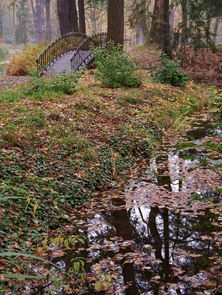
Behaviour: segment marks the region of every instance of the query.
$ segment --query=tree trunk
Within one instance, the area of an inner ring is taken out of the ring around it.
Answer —
[[[36,35],[36,42],[38,43],[44,40],[45,40],[45,36],[44,25],[45,25],[44,18],[44,0],[36,0],[36,5],[34,9],[34,19]]]
[[[153,42],[158,44],[162,44],[162,13],[163,15],[162,9],[162,5],[161,5],[163,0],[155,0],[154,9],[152,19],[151,29],[150,33],[150,37]]]
[[[91,5],[90,12],[90,18],[91,24],[92,30],[91,28],[92,34],[95,34],[97,31],[97,24],[96,11],[96,7],[93,5]]]
[[[51,0],[45,0],[45,4],[46,16],[46,38],[47,40],[51,40],[52,39],[51,32],[51,17],[50,4]]]
[[[82,33],[86,34],[86,30],[85,17],[85,13],[84,0],[78,0],[78,4],[79,16],[79,31]]]
[[[169,17],[170,31],[171,35],[173,34],[174,30],[175,14],[176,7],[173,5],[173,2],[170,6],[170,13]]]
[[[4,13],[0,12],[0,39],[4,38],[3,37],[3,14]]]
[[[169,0],[163,0],[162,5],[163,3],[163,17],[162,28],[163,46],[163,51],[170,59],[172,54],[171,49],[170,31],[169,18]]]
[[[123,44],[124,40],[124,0],[108,0],[108,31],[107,36],[108,40],[114,41],[117,44]]]
[[[187,12],[188,4],[188,0],[183,0],[181,1],[182,13],[182,30],[181,43],[183,44],[187,43],[188,37],[188,10]]]
[[[59,22],[60,32],[61,36],[68,33],[75,31],[77,32],[79,31],[78,24],[78,20],[76,6],[76,1],[74,0],[57,0],[57,11]]]
[[[3,3],[0,3],[0,38],[3,38],[3,21],[4,7]]]
[[[136,34],[136,44],[141,45],[143,45],[145,42],[145,38],[143,30],[141,26],[141,24],[137,23],[135,24]]]
[[[22,0],[18,2],[16,17],[17,17],[17,22],[15,34],[16,36],[16,43],[19,44],[25,44],[26,46],[28,39],[27,20],[28,13],[27,8],[27,0]],[[40,40],[41,42],[41,39]]]
[[[214,29],[214,35],[213,40],[215,44],[216,42],[217,36],[219,25],[222,19],[222,17],[217,17],[215,22]]]
[[[12,6],[12,20],[13,26],[12,24],[13,28],[13,44],[16,44],[15,27],[16,29],[16,18],[15,7],[15,3],[13,3]],[[33,16],[34,18],[34,14],[33,12]]]
[[[33,0],[31,0],[31,5],[33,16],[34,19],[34,13],[35,13],[34,9],[34,5]]]
[[[57,11],[59,23],[60,32],[61,36],[72,31],[70,24],[69,15],[70,11],[69,10],[69,1],[67,0],[57,0]]]
[[[211,20],[213,19],[209,18],[208,17],[206,24],[206,34],[205,32],[206,37],[206,41],[207,45],[211,45],[212,42],[211,37],[211,33],[210,29],[211,25]]]
[[[135,17],[136,19],[135,25],[136,33],[136,44],[144,44],[146,40],[147,42],[148,36],[147,20],[146,13],[146,0],[136,0],[136,13]]]
[[[76,0],[71,0],[70,10],[71,18],[71,26],[73,27],[73,31],[75,32],[79,32],[78,17],[77,13]]]

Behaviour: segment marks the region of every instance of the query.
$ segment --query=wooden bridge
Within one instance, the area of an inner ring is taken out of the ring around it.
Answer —
[[[91,63],[93,59],[93,54],[91,48],[94,46],[104,46],[107,41],[107,37],[106,33],[99,33],[92,36],[88,36],[84,34],[80,33],[73,32],[65,35],[57,39],[47,46],[43,52],[37,57],[36,61],[38,69],[44,73],[50,73],[59,74],[63,73],[67,74],[72,71],[77,72]]]

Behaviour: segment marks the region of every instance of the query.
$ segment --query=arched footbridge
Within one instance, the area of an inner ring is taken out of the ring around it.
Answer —
[[[92,36],[88,36],[81,33],[77,33],[73,32],[62,36],[62,37],[57,39],[48,45],[43,51],[37,58],[36,61],[38,70],[44,73],[59,74],[65,73],[66,75],[72,71],[77,72],[91,63],[93,59],[92,46],[104,46],[107,41],[107,37],[106,33],[99,33]]]

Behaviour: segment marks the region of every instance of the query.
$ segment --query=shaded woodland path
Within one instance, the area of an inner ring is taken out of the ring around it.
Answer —
[[[5,76],[0,77],[0,89],[7,88],[14,85],[18,85],[27,83],[31,81],[31,77],[27,76],[9,76],[3,75]]]

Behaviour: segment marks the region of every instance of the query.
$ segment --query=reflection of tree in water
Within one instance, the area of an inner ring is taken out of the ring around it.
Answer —
[[[216,216],[209,212],[197,217],[190,215],[186,216],[181,213],[175,213],[165,208],[143,206],[139,208],[124,209],[116,208],[118,210],[113,210],[101,213],[97,219],[101,223],[95,232],[90,231],[91,235],[90,244],[97,243],[103,245],[104,240],[116,237],[120,237],[124,240],[134,240],[136,244],[134,249],[128,248],[120,252],[129,253],[140,253],[142,264],[137,266],[127,258],[121,262],[122,271],[122,275],[125,285],[129,286],[123,294],[130,295],[142,294],[143,292],[152,291],[150,294],[155,295],[164,290],[170,294],[169,287],[165,287],[162,283],[178,283],[182,281],[181,274],[184,276],[192,277],[210,266],[210,260],[208,257],[215,256],[216,250],[212,239],[201,240],[200,237],[209,235],[212,232],[219,229],[211,224]],[[185,282],[185,291],[173,294],[195,295],[195,293],[189,283]],[[98,262],[105,255],[100,250],[96,259]],[[151,267],[150,272],[143,271],[142,268],[145,264]],[[160,278],[158,283],[153,283],[151,279],[157,276]],[[150,252],[145,251],[145,246],[152,246]],[[112,257],[108,251],[104,257]]]
[[[162,209],[157,207],[150,208],[145,206],[141,208],[134,208],[131,212],[131,221],[134,226],[137,235],[135,240],[151,245],[154,251],[155,258],[161,261],[159,272],[154,274],[160,276],[162,282],[178,282],[179,279],[175,273],[175,266],[183,271],[187,275],[192,276],[196,274],[201,270],[205,269],[210,266],[210,261],[209,257],[215,255],[216,251],[213,240],[214,239],[200,240],[201,236],[209,235],[213,231],[219,230],[219,229],[211,224],[215,218],[214,214],[207,212],[203,215],[198,217],[184,216],[179,213],[174,213],[165,208]],[[153,294],[158,294],[157,289]],[[143,229],[146,224],[147,230]]]
[[[132,240],[133,238],[133,231],[134,229],[131,223],[130,219],[130,215],[131,209],[128,211],[125,209],[120,210],[112,211],[111,215],[107,216],[106,220],[115,227],[116,231],[116,235],[121,237],[125,240]],[[126,284],[130,283],[129,288],[126,289],[126,295],[139,295],[138,290],[136,282],[135,271],[132,263],[127,263],[127,262],[123,264],[122,269],[122,274],[124,279],[124,283]]]

